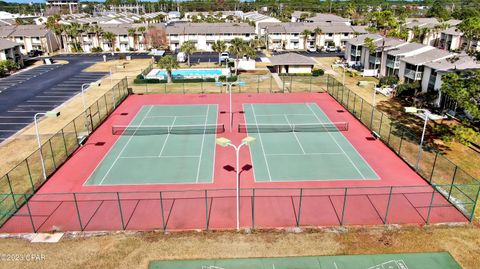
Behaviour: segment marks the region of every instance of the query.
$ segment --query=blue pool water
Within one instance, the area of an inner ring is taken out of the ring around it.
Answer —
[[[175,77],[182,77],[201,76],[205,76],[209,77],[218,76],[222,75],[222,70],[220,69],[181,69],[179,70],[173,70],[172,72],[172,76]],[[156,73],[156,76],[165,76],[167,75],[166,71],[161,70]]]

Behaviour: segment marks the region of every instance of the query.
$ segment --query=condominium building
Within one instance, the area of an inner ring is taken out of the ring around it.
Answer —
[[[20,51],[20,45],[16,43],[6,39],[0,38],[0,60],[10,60],[14,61],[20,65],[21,66],[23,66],[23,57]]]
[[[21,53],[26,54],[32,50],[40,50],[49,53],[53,52],[59,49],[59,47],[56,36],[53,32],[42,25],[18,25],[14,26],[4,26],[0,27],[0,37],[8,39],[15,42],[19,44]]]
[[[228,46],[234,38],[239,38],[245,41],[249,41],[255,38],[255,28],[245,23],[176,23],[166,27],[167,36],[170,50],[175,51],[179,49],[185,41],[189,41],[193,42],[198,50],[203,51],[212,51],[212,45],[218,40],[224,41]]]

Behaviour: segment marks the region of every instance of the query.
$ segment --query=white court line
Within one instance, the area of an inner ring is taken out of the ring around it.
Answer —
[[[164,155],[162,156],[123,156],[119,158],[124,159],[135,159],[150,158],[148,159],[154,158],[158,159],[159,158],[199,158],[200,156],[189,155],[181,156],[168,155]]]
[[[202,159],[203,150],[206,133],[206,128],[208,120],[209,113],[210,107],[210,105],[208,105],[204,123],[204,130],[202,138],[201,148],[200,152],[200,156],[197,167],[196,183],[198,183],[199,176]]]
[[[157,156],[158,157],[162,156],[162,154],[167,143],[167,141],[170,135],[170,132],[168,132],[165,139],[160,152]],[[176,117],[175,116],[170,126],[171,129],[174,125],[176,121]]]
[[[311,114],[297,113],[291,113],[293,114],[287,113],[280,114],[282,113],[280,113],[276,114],[278,113],[275,113],[271,114],[260,114],[255,116],[260,117],[265,116],[263,117],[270,116],[281,116],[285,115],[292,116],[311,116]]]
[[[303,153],[304,154],[306,153],[297,135],[296,134],[295,130],[292,131],[294,132],[292,132],[295,138]],[[284,116],[289,126],[292,128],[292,125],[289,120],[287,115],[285,113]]]
[[[173,117],[180,118],[191,118],[202,117],[202,118],[206,116],[207,115],[195,115],[193,116],[150,116],[147,118],[169,118]]]
[[[350,157],[338,143],[336,139],[333,137],[331,133],[327,131],[328,134],[332,139],[335,143],[341,150],[343,152],[350,162],[355,168],[363,179],[366,179],[362,172],[359,169],[355,164]],[[312,112],[320,124],[321,123],[322,123],[318,116],[311,107],[310,104],[305,104]]]
[[[343,153],[339,152],[328,152],[324,153],[307,153],[303,154],[287,153],[269,154],[265,154],[268,156],[300,156],[317,155],[343,155]]]
[[[261,135],[261,132],[258,132],[259,140],[263,154],[267,170],[269,178],[269,181],[272,181],[272,179],[268,163],[265,150],[264,149],[263,143]],[[256,116],[254,109],[253,104],[250,104],[253,114],[255,122],[257,125],[258,127],[258,124]]]
[[[110,168],[109,168],[104,176],[98,185],[102,185],[103,181],[105,180],[107,176],[114,166],[120,157],[121,155],[129,144],[132,139],[135,135],[135,134],[138,129],[138,127],[133,134],[128,140],[127,142],[123,147],[115,159]],[[149,110],[147,112],[142,119],[139,125],[140,127],[141,125],[145,119],[145,115],[146,117],[150,112],[152,110],[153,106],[150,106]]]

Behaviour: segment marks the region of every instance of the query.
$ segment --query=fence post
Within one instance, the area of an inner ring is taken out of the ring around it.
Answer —
[[[387,220],[389,212],[390,206],[393,190],[393,186],[391,186],[390,189],[389,196],[387,204],[385,216],[384,220],[384,224],[387,224]]]
[[[12,186],[10,180],[8,173],[4,176],[6,177],[10,192],[10,193],[12,197],[13,202],[16,210],[18,210],[18,206],[16,202],[15,197]]]
[[[469,219],[469,221],[472,222],[474,218],[476,208],[478,200],[480,193],[480,186],[477,191],[477,192],[474,203],[473,202],[473,206]]]
[[[297,219],[297,227],[299,227],[300,223],[301,211],[302,205],[303,189],[304,188],[300,188],[299,206],[298,210]]]
[[[391,146],[390,145],[390,139],[392,131],[392,129],[394,124],[395,123],[391,121],[390,124],[389,132],[388,134],[387,145]]]
[[[290,93],[294,92],[293,83],[293,76],[290,76],[290,87],[289,91]]]
[[[452,181],[450,185],[450,188],[447,200],[449,201],[451,196],[451,193],[453,189],[453,186],[455,181],[456,173],[457,175],[458,166],[455,166],[454,172],[452,177]]]
[[[430,220],[430,216],[433,202],[435,196],[435,192],[436,190],[434,186],[432,186],[433,190],[432,192],[432,196],[430,202],[427,215],[426,224],[428,225]]]
[[[381,130],[383,122],[383,118],[384,114],[385,113],[381,112],[381,115],[379,128],[378,133],[381,134]]]
[[[260,75],[257,75],[257,93],[259,93],[260,78]]]
[[[123,218],[123,214],[121,204],[119,192],[116,192],[117,196],[117,198],[119,209],[121,221],[123,231],[124,229],[125,231],[125,226]]]
[[[68,151],[66,142],[65,137],[64,130],[62,127],[61,131],[62,137],[64,143],[64,147],[66,156],[68,156]]]
[[[35,190],[32,177],[30,167],[28,162],[28,158],[26,159],[25,160],[25,161],[27,169],[29,176],[30,183],[32,188],[32,194]]]
[[[80,227],[80,230],[83,231],[84,229],[82,223],[79,209],[76,197],[76,193],[73,193],[73,197],[76,209],[78,219]]]
[[[162,193],[161,191],[159,192],[160,200],[161,213],[162,221],[162,229],[165,233],[166,229],[166,228],[164,216],[164,211],[163,200]]]
[[[202,95],[204,93],[204,89],[203,85],[204,81],[202,78],[201,85],[201,91]],[[203,76],[202,77],[203,79]]]
[[[430,177],[429,182],[430,184],[432,181],[434,172],[437,160],[439,154],[438,150],[435,155],[434,161],[433,163]]]
[[[206,231],[208,231],[209,227],[209,214],[208,197],[208,190],[206,190],[204,191],[205,197],[205,202],[206,218]]]
[[[345,188],[344,195],[344,199],[343,203],[342,212],[341,216],[340,225],[343,226],[345,211],[346,206],[347,194],[348,188]]]
[[[361,118],[363,113],[363,108],[364,100],[362,97],[361,101],[361,105],[360,114],[358,118],[361,122],[362,122]]]
[[[94,128],[93,120],[92,116],[91,107],[88,108],[89,111],[88,116],[89,114],[90,124],[91,129],[87,128],[87,132],[89,133],[93,132]]]
[[[404,137],[405,130],[406,129],[402,128],[402,133],[400,139],[399,149],[398,150],[398,154],[401,155],[401,152],[400,154],[401,150],[402,144]]]
[[[251,215],[252,213],[252,229],[255,229],[255,209],[254,211],[255,205],[255,189],[253,189],[252,194],[252,210]]]
[[[356,112],[356,100],[357,96],[355,93],[354,97],[353,106],[353,113],[355,116]]]
[[[32,227],[34,233],[38,232],[37,231],[34,224],[33,218],[32,216],[30,207],[28,203],[28,199],[26,195],[27,194],[23,194],[26,204],[27,210],[30,220]]]
[[[185,93],[185,82],[183,82],[182,85],[182,91],[184,95]]]
[[[77,145],[81,145],[79,143],[77,127],[76,126],[75,119],[72,120],[73,124],[74,130],[77,143]]]
[[[273,75],[270,75],[270,87],[269,92],[272,93],[273,81]]]
[[[52,159],[54,167],[54,172],[57,168],[55,158],[53,148],[51,143],[51,139],[49,139],[48,142],[49,142],[50,152],[52,156]]]

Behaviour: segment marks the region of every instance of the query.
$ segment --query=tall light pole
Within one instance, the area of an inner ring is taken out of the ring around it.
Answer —
[[[424,121],[423,129],[420,143],[419,148],[419,152],[417,158],[416,164],[415,166],[418,172],[419,163],[421,155],[424,139],[427,125],[429,117],[430,117],[431,113],[429,110],[425,109],[419,109],[415,107],[405,107],[404,109],[406,113],[410,113],[417,114],[418,112],[422,112],[425,118]]]
[[[239,198],[240,196],[239,192],[240,186],[239,179],[240,173],[239,156],[240,150],[243,146],[248,145],[250,145],[255,142],[256,138],[248,136],[243,139],[241,144],[237,146],[231,143],[229,139],[222,137],[216,139],[216,144],[220,146],[225,147],[230,146],[234,148],[236,153],[236,208],[236,226],[237,232],[240,228],[240,202]]]
[[[370,130],[374,131],[373,130],[372,128],[373,126],[374,113],[376,101],[376,93],[379,91],[375,88],[373,89],[372,106],[371,119],[370,126]]]
[[[227,88],[229,92],[229,111],[230,115],[229,126],[229,130],[231,133],[232,129],[233,120],[232,101],[232,86],[235,85],[241,86],[245,86],[247,84],[243,81],[236,81],[234,82],[216,82],[215,84],[218,86],[227,86]]]
[[[36,113],[34,116],[34,120],[36,137],[38,145],[38,150],[40,155],[40,159],[42,170],[42,174],[44,179],[46,180],[47,178],[45,165],[42,152],[42,148],[39,131],[37,117],[40,116],[45,116],[51,118],[55,118],[60,116],[60,112],[50,111],[48,111],[44,113]]]

